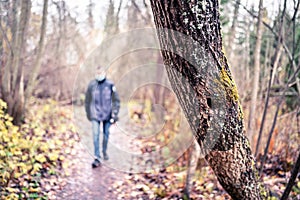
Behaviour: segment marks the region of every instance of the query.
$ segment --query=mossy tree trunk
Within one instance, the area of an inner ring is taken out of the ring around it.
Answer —
[[[220,30],[219,10],[218,0],[204,0],[200,1],[188,0],[183,1],[173,0],[151,0],[152,9],[166,69],[170,81],[190,125],[194,135],[197,140],[206,159],[213,170],[224,189],[230,194],[233,199],[264,199],[267,195],[264,188],[260,183],[257,176],[254,159],[252,155],[249,142],[245,135],[243,115],[239,101],[236,87],[234,82],[228,65],[227,60],[222,51],[222,40]]]

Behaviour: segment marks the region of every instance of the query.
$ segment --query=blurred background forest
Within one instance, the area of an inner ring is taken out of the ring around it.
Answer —
[[[150,3],[146,0],[107,0],[103,1],[39,0],[28,1],[0,0],[0,99],[1,117],[0,156],[3,162],[0,166],[0,185],[9,189],[1,190],[2,194],[35,195],[47,195],[37,188],[41,187],[36,175],[44,176],[54,174],[58,164],[62,168],[66,156],[62,148],[71,148],[69,152],[71,157],[73,145],[79,140],[74,127],[67,122],[72,120],[71,105],[82,106],[88,81],[94,77],[92,70],[80,69],[81,66],[98,66],[97,59],[85,61],[101,43],[116,34],[139,28],[154,27],[153,18]],[[243,107],[246,127],[249,140],[257,160],[257,164],[267,185],[272,185],[273,190],[279,194],[283,192],[293,166],[299,154],[300,132],[300,27],[299,0],[285,0],[265,1],[260,5],[258,1],[236,0],[220,0],[220,6],[224,51],[229,61],[238,90],[241,103]],[[158,50],[140,51],[122,57],[112,64],[107,76],[118,85],[118,81],[131,70],[147,61],[155,67],[157,84],[139,87],[133,92],[131,102],[123,102],[123,107],[129,107],[131,123],[142,124],[148,120],[146,112],[151,112],[151,103],[161,104],[168,112],[167,118],[176,118],[179,109],[173,93],[165,87],[160,87],[168,82],[166,75],[162,66],[163,61]],[[194,149],[193,144],[172,168],[162,173],[169,173],[188,168]],[[54,139],[53,145],[44,149],[38,146],[34,149],[24,144],[32,139],[34,143],[45,142],[50,138]],[[125,82],[122,88],[130,88],[149,75],[146,71],[138,74],[135,79]],[[164,132],[163,137],[169,138],[178,133],[176,120],[166,124],[172,131]],[[172,191],[156,190],[155,196],[167,197]],[[166,139],[162,139],[158,136],[149,142],[150,149],[155,142],[166,143]],[[292,192],[295,197],[300,194],[299,178]],[[199,191],[202,186],[193,182],[191,196]],[[207,165],[200,158],[195,165],[196,171]],[[147,181],[155,175],[145,175],[142,184],[147,185]],[[119,93],[122,101],[128,91],[121,89]],[[122,185],[117,185],[119,193],[128,192]],[[23,146],[16,149],[16,137]],[[127,40],[127,45],[132,45],[135,41]],[[178,187],[188,187],[184,184],[176,183]],[[210,191],[211,188],[204,185],[202,189]],[[67,138],[75,141],[70,143],[64,142]],[[204,171],[193,172],[201,176]],[[53,155],[46,155],[50,148]],[[140,151],[148,151],[148,146]],[[27,185],[19,185],[27,180]],[[190,178],[184,174],[185,179]],[[29,178],[26,174],[31,174]]]

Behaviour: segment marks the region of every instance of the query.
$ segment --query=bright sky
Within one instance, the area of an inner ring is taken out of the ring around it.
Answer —
[[[71,15],[76,16],[77,19],[79,23],[85,23],[87,18],[87,8],[90,2],[90,0],[65,0],[68,10],[70,10],[71,14]],[[105,19],[109,1],[107,0],[93,0],[91,1],[95,4],[95,8],[93,10],[94,18],[95,22],[95,26],[99,28],[103,27],[103,26]],[[264,0],[264,7],[267,7],[268,13],[270,17],[274,16],[278,10],[279,4],[284,1],[282,0]],[[259,10],[258,9],[259,0],[241,0],[242,5],[246,5],[249,9],[253,3],[254,5],[255,10]],[[293,13],[293,0],[288,0],[287,5],[289,12]],[[41,0],[36,0],[33,5],[37,5],[36,4],[40,5],[39,7],[34,10],[41,10],[43,1]],[[123,4],[122,8],[125,8],[128,1],[127,0],[123,0]],[[119,3],[119,0],[115,0],[115,8],[116,10]],[[241,8],[240,7],[240,12],[243,13],[245,9]],[[125,12],[124,14],[121,10],[120,16],[125,16]],[[140,3],[141,0],[137,0],[137,3]],[[55,7],[50,8],[54,11]],[[281,5],[282,9],[283,5]],[[236,0],[231,0],[234,1]]]
[[[105,19],[106,12],[108,5],[108,0],[103,0],[99,1],[95,0],[92,0],[93,2],[96,6],[94,10],[94,16],[97,23],[103,24],[103,23]],[[90,1],[88,0],[75,0],[77,1],[71,0],[66,0],[67,4],[71,10],[75,13],[80,13],[83,17],[82,16],[83,19],[87,17],[86,14],[87,5],[88,5]],[[268,13],[270,17],[275,15],[278,10],[278,5],[279,7],[280,2],[283,2],[283,0],[264,0],[264,7],[267,7]],[[241,0],[241,3],[249,8],[253,3],[256,11],[258,8],[259,0]],[[293,10],[293,2],[292,0],[288,0],[287,4],[288,10],[294,11]],[[123,7],[125,7],[127,2],[126,0],[125,1],[123,0]],[[116,1],[116,8],[118,5],[118,1]],[[140,1],[142,0],[139,0],[136,2]],[[282,9],[283,5],[281,5]],[[241,10],[243,10],[242,7]]]
[[[279,4],[281,3],[281,9],[283,9],[283,0],[264,0],[263,2],[263,6],[267,8],[269,16],[271,17],[276,14],[279,8]],[[249,9],[252,3],[255,7],[255,10],[258,10],[259,2],[259,0],[241,0],[241,4],[244,5],[246,5]],[[291,0],[287,0],[287,8],[288,12],[294,13],[293,6],[293,1]]]
[[[109,1],[107,0],[100,0],[102,1],[96,0],[92,0],[95,6],[95,8],[93,8],[93,12],[94,18],[96,24],[94,25],[97,27],[101,27],[104,23],[106,15],[106,11],[107,11],[109,5]],[[90,2],[89,0],[75,0],[77,1],[71,0],[65,0],[70,9],[71,11],[72,9],[73,14],[76,15],[80,14],[82,16],[81,19],[84,20],[87,18],[87,8]],[[116,11],[119,4],[119,1],[115,1],[115,11]],[[123,6],[124,8],[124,4],[128,2],[123,0]]]

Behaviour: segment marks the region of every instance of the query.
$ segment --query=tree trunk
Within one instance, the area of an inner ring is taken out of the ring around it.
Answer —
[[[250,92],[247,86],[249,86],[249,83],[251,83],[250,78],[250,31],[250,25],[251,21],[249,21],[245,16],[244,19],[245,23],[246,21],[245,36],[245,48],[244,53],[245,65],[244,63],[245,71],[245,81],[246,91],[241,91],[244,92],[244,97],[249,98],[247,97]]]
[[[13,117],[15,125],[21,123],[22,116],[24,112],[24,82],[23,78],[22,53],[24,51],[24,47],[26,39],[25,35],[27,31],[31,10],[31,1],[13,1],[12,14],[12,28],[11,26],[12,34],[12,39],[11,52],[7,61],[4,68],[4,73],[1,88],[3,99],[7,102],[8,106],[8,113]]]
[[[254,161],[248,140],[245,135],[243,115],[239,101],[236,87],[228,66],[227,60],[222,51],[222,40],[220,30],[219,10],[218,0],[187,1],[167,0],[151,0],[152,9],[167,73],[173,88],[195,136],[207,161],[214,171],[220,183],[233,199],[261,199],[266,198],[267,194],[258,179]]]
[[[185,199],[190,199],[190,191],[191,187],[190,189],[191,175],[192,175],[191,172],[192,159],[192,155],[194,150],[194,147],[193,146],[189,148],[186,153],[187,153],[187,172],[185,180],[185,186],[184,191]]]
[[[114,1],[110,0],[109,1],[109,5],[106,16],[105,27],[104,31],[105,33],[105,37],[109,37],[117,33],[118,29],[117,24],[116,25],[117,21],[116,20],[118,16],[116,18],[115,12]]]
[[[232,61],[233,60],[234,50],[232,47],[232,44],[234,44],[235,35],[236,31],[236,26],[238,18],[239,9],[240,3],[241,0],[237,0],[235,3],[234,11],[234,15],[232,19],[232,24],[230,28],[229,35],[230,33],[228,43],[228,50],[227,48],[228,54],[226,55],[229,55],[229,61]]]
[[[44,50],[44,45],[46,30],[47,22],[48,4],[48,0],[44,0],[43,9],[42,21],[41,28],[40,37],[38,46],[37,50],[38,49],[37,55],[35,60],[33,69],[29,78],[25,94],[25,102],[32,94],[33,90],[35,86],[36,79],[40,70],[41,64],[41,60]]]
[[[87,10],[88,8],[88,24],[90,29],[93,30],[94,30],[94,22],[95,24],[94,20],[93,11],[95,5],[94,4],[92,1],[93,0],[90,0],[89,3]]]
[[[263,26],[262,20],[263,4],[263,0],[260,0],[259,5],[258,22],[257,20],[256,41],[254,55],[254,61],[253,84],[251,96],[251,100],[249,116],[248,129],[248,133],[250,141],[251,145],[253,141],[253,136],[255,129],[256,109],[258,92],[259,90],[259,86],[260,66],[260,56],[262,37],[262,24]]]

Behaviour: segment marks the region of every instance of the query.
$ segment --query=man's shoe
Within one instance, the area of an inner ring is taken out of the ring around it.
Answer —
[[[100,166],[101,164],[101,162],[97,159],[96,158],[92,164],[92,168],[95,168]]]
[[[107,154],[105,153],[103,154],[104,160],[108,160],[109,158]]]

